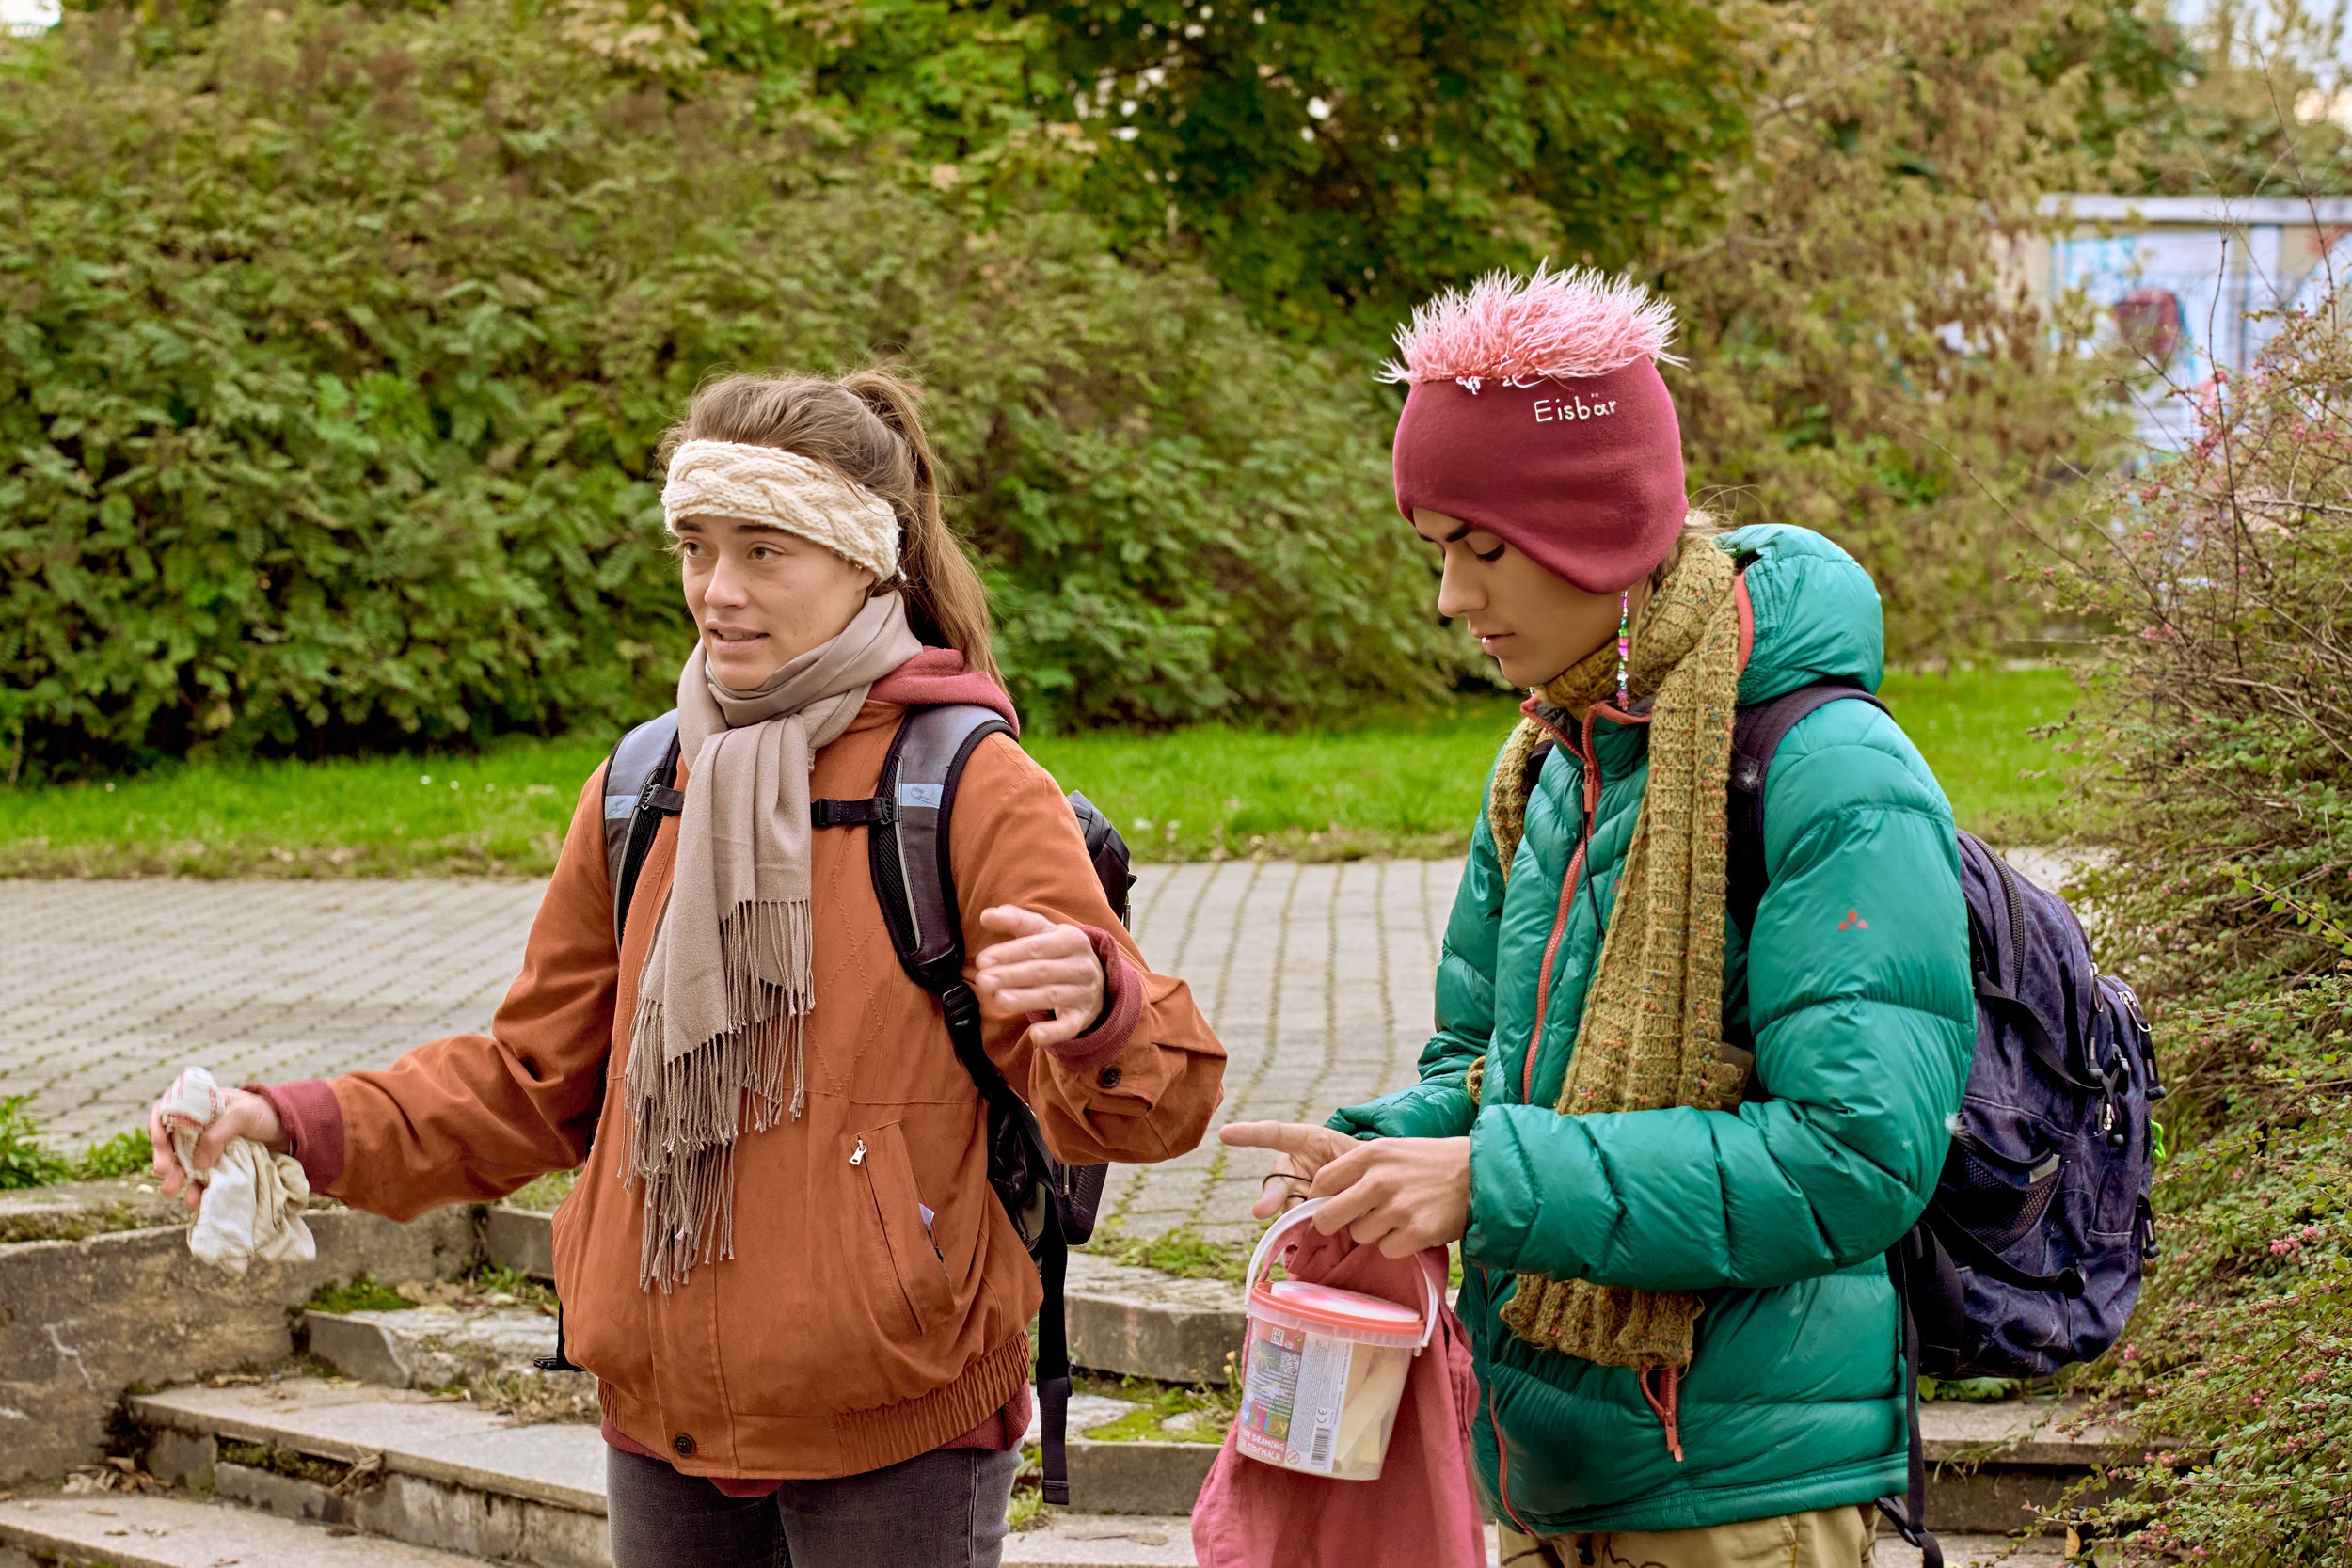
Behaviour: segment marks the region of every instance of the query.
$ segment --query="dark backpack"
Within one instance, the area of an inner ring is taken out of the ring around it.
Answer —
[[[2149,1027],[2130,986],[2097,970],[2078,918],[2062,899],[2026,880],[1973,834],[1958,833],[1978,1012],[1978,1041],[1945,1167],[1922,1217],[1887,1255],[1904,1313],[1911,1469],[1907,1497],[1880,1504],[1906,1539],[1923,1550],[1923,1568],[1941,1568],[1941,1553],[1924,1528],[1924,1456],[1916,1410],[1916,1376],[2035,1378],[2101,1355],[2120,1336],[2139,1291],[2143,1260],[2153,1255],[2152,1103],[2163,1097]],[[1764,889],[1762,802],[1775,750],[1800,719],[1833,701],[1878,701],[1851,684],[1819,684],[1740,711],[1731,767],[1729,907],[1742,933],[1750,929]]]
[[[956,1053],[980,1092],[987,1117],[988,1179],[1039,1270],[1043,1289],[1036,1354],[1046,1502],[1067,1504],[1066,1425],[1071,1385],[1064,1294],[1069,1247],[1091,1237],[1108,1168],[1102,1164],[1068,1164],[1052,1157],[1033,1113],[984,1052],[977,998],[962,978],[961,924],[949,855],[951,811],[964,764],[983,739],[1013,730],[990,708],[961,705],[910,707],[885,756],[875,797],[859,800],[815,799],[810,811],[815,828],[866,827],[873,885],[903,970],[939,1001]],[[617,949],[638,876],[662,817],[681,811],[684,796],[674,787],[679,752],[675,711],[630,730],[615,749],[606,771],[603,806]],[[1082,795],[1068,797],[1099,881],[1116,917],[1124,924],[1134,878],[1127,847],[1111,822]]]

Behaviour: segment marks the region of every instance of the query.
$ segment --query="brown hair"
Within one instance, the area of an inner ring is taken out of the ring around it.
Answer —
[[[733,373],[701,388],[683,419],[666,433],[658,454],[663,463],[686,440],[704,439],[772,446],[822,464],[890,502],[901,531],[899,566],[911,626],[921,641],[961,651],[969,667],[1001,680],[993,654],[988,599],[978,573],[943,515],[934,455],[920,418],[918,387],[892,372],[876,367],[834,380],[808,374],[760,376]]]

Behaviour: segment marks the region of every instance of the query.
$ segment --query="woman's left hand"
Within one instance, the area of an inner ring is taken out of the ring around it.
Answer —
[[[1328,1199],[1311,1221],[1317,1231],[1327,1236],[1346,1228],[1357,1244],[1377,1244],[1385,1257],[1401,1258],[1463,1239],[1469,1227],[1470,1139],[1377,1138],[1362,1142],[1318,1165],[1306,1196]],[[1296,1152],[1311,1137],[1329,1135],[1327,1129],[1295,1124],[1261,1123],[1230,1125],[1220,1134],[1227,1143]]]
[[[1087,931],[1073,925],[1058,924],[1033,910],[1010,905],[991,907],[979,916],[982,928],[1007,938],[979,951],[975,984],[982,998],[1007,1013],[1052,1012],[1052,1019],[1031,1025],[1030,1039],[1041,1047],[1058,1044],[1081,1035],[1100,1018],[1105,1003],[1106,980]]]

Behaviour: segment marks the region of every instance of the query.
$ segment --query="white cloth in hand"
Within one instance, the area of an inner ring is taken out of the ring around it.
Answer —
[[[310,1192],[301,1164],[289,1155],[275,1155],[252,1138],[232,1139],[208,1177],[197,1177],[193,1158],[200,1129],[210,1125],[222,1112],[225,1096],[210,1073],[199,1066],[184,1070],[163,1097],[160,1107],[183,1171],[204,1185],[199,1216],[189,1231],[189,1248],[197,1258],[243,1275],[255,1258],[266,1262],[310,1261],[316,1255],[314,1240],[299,1213]]]

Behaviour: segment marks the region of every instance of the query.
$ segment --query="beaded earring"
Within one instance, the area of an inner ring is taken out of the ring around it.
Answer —
[[[1629,588],[1621,594],[1621,615],[1617,640],[1617,705],[1622,712],[1629,705]]]

